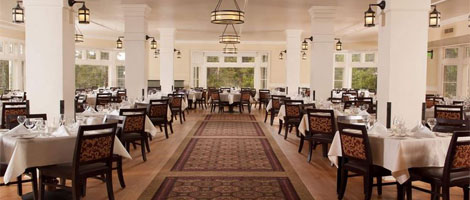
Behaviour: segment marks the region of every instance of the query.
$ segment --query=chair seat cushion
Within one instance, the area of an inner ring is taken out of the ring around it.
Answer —
[[[73,171],[73,167],[71,163],[67,163],[69,164],[53,165],[54,166],[40,167],[39,169],[42,174],[46,176],[56,177],[60,177],[68,179],[72,178]],[[107,170],[106,169],[108,168],[105,163],[96,163],[92,164],[80,166],[79,171],[80,174],[86,174],[90,172]]]
[[[142,138],[142,134],[140,133],[124,133],[126,134],[122,134],[121,139],[121,140],[125,141],[130,140],[137,140]]]
[[[442,167],[424,167],[422,168],[411,168],[409,171],[412,179],[418,179],[427,182],[435,182],[439,183],[442,181],[444,168]],[[468,171],[464,171],[456,172],[451,173],[450,180],[451,185],[457,184],[464,183],[468,184],[470,181],[470,171],[466,170]]]
[[[346,162],[343,167],[357,173],[364,173],[368,171],[369,169],[369,165],[366,163],[358,161],[353,160],[349,160],[351,161]],[[387,176],[391,175],[391,172],[388,170],[380,166],[374,165],[372,165],[372,175],[375,176]]]
[[[286,123],[289,123],[300,124],[301,119],[297,118],[288,118],[290,119],[285,120],[287,119],[284,119]]]
[[[331,143],[334,137],[334,135],[330,134],[312,134],[314,135],[310,135],[305,138],[310,139],[317,140],[319,141]]]

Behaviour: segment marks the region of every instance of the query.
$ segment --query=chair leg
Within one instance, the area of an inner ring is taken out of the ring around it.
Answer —
[[[327,158],[328,156],[328,143],[323,143],[322,145],[322,149],[323,157]]]
[[[85,197],[86,195],[87,180],[86,178],[80,181],[81,185],[80,183],[81,187],[81,192],[80,190],[81,197]]]
[[[121,188],[125,188],[126,187],[123,175],[122,164],[122,157],[118,157],[120,158],[117,161],[117,171],[118,177],[121,187]]]
[[[183,114],[183,120],[186,121],[185,116],[184,110],[182,114]]]
[[[301,152],[303,148],[304,141],[304,137],[305,136],[301,135],[300,140],[298,152],[301,153]]]
[[[464,196],[464,200],[469,200],[470,193],[469,189],[469,185],[466,186],[463,187],[463,189],[462,187],[464,195],[462,196]]]
[[[168,133],[167,125],[165,122],[164,126],[165,132],[165,136],[167,140],[169,138]]]
[[[431,200],[437,200],[439,199],[439,195],[438,195],[440,192],[440,187],[435,184],[431,184],[431,192],[432,190],[431,196]]]
[[[313,143],[315,143],[311,140],[309,140],[309,148],[308,159],[307,157],[308,162],[310,162],[312,157],[313,151]]]
[[[79,200],[81,195],[80,193],[81,189],[80,184],[78,179],[73,179],[72,182],[72,196],[73,200]]]
[[[290,124],[286,122],[285,125],[285,132],[284,139],[287,140],[288,134],[288,129]]]
[[[106,174],[106,181],[108,197],[109,200],[114,200],[114,196],[112,180],[112,174],[111,169],[109,169]]]
[[[268,115],[268,111],[266,111],[264,122],[265,123],[266,123]]]
[[[248,107],[249,114],[251,114],[251,102],[250,104],[249,102]]]
[[[408,181],[404,184],[405,186],[407,199],[410,200],[412,200],[412,181]]]
[[[364,186],[366,187],[365,190],[365,200],[370,200],[371,198],[373,182],[373,177],[370,175],[368,174],[364,176]]]
[[[146,159],[147,161],[146,156],[146,152],[144,144],[145,140],[144,138],[141,138],[141,149],[142,157],[145,163]]]
[[[273,126],[273,122],[275,117],[274,112],[272,112],[271,115],[270,125]]]
[[[181,111],[180,113],[179,111],[180,119],[180,124],[183,124],[182,112],[183,112],[185,111]]]
[[[151,135],[147,133],[146,132],[147,136],[145,140],[145,146],[146,148],[148,153],[152,152],[150,150],[149,142],[150,143],[149,139],[151,136]]]
[[[163,132],[161,125],[159,125],[160,132]]]
[[[44,200],[45,198],[45,185],[44,181],[45,177],[43,176],[41,172],[39,174],[39,198],[40,200]]]
[[[21,175],[17,177],[17,193],[20,197],[21,196],[23,195],[22,188],[22,178],[23,174],[21,174]]]
[[[442,199],[445,200],[450,200],[450,188],[447,186],[443,186],[442,189]]]
[[[279,127],[278,134],[281,134],[283,123],[283,122],[280,118],[279,121]]]
[[[172,123],[169,123],[171,133],[173,134],[174,133],[173,130]]]
[[[340,187],[338,197],[339,200],[341,200],[344,196],[347,184],[348,175],[348,171],[343,169],[342,171],[341,169],[341,172],[340,177],[341,175]]]
[[[382,176],[378,176],[376,177],[377,185],[377,191],[379,196],[382,195]]]
[[[33,196],[35,200],[37,200],[39,196],[38,195],[38,187],[37,172],[36,168],[33,168],[31,171],[32,184]]]

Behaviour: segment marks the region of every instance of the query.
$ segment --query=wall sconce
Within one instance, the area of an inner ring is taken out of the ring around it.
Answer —
[[[85,6],[85,2],[83,1],[68,0],[68,5],[72,7],[75,3],[82,3],[82,7],[78,9],[78,22],[81,24],[89,24],[90,22],[90,10]]]
[[[176,52],[177,59],[181,59],[182,55],[180,51],[181,50],[174,49],[174,52]]]
[[[313,42],[313,36],[312,36],[308,38],[305,38],[303,42],[302,41],[302,46],[301,46],[303,51],[307,51],[308,49],[308,45],[309,45],[307,41],[307,40],[311,40],[309,41]]]
[[[17,3],[16,7],[12,8],[12,22],[15,23],[24,23],[24,8],[23,8],[19,5],[24,1],[17,1]]]
[[[307,58],[307,53],[304,51],[302,51],[302,60],[306,60]]]
[[[287,54],[287,50],[284,50],[280,52],[279,56],[279,60],[283,60],[284,54]]]
[[[434,28],[439,28],[440,26],[441,13],[436,9],[436,5],[433,5],[430,7],[434,8],[432,12],[429,13],[429,27]]]
[[[151,36],[146,35],[146,40],[150,40],[148,39],[152,38],[152,40],[150,44],[150,48],[153,50],[157,49],[157,43],[154,37],[149,37]]]
[[[154,57],[157,58],[158,58],[159,54],[160,54],[160,50],[158,49],[156,49],[154,53]]]
[[[386,5],[385,1],[382,1],[378,4],[369,4],[369,8],[364,14],[364,26],[367,27],[374,27],[375,25],[375,13],[371,8],[372,6],[376,6],[384,10],[384,9]]]
[[[335,46],[336,51],[341,51],[342,49],[342,44],[339,38],[333,38],[338,41]]]
[[[121,38],[125,38],[123,36],[119,36],[117,41],[116,42],[116,48],[118,49],[122,49],[123,47],[123,43],[121,39]]]

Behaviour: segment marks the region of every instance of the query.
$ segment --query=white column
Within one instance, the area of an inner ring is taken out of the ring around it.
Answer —
[[[57,118],[59,116],[60,100],[65,100],[65,114],[69,117],[73,116],[74,106],[75,82],[75,58],[74,53],[75,49],[74,36],[74,22],[76,18],[71,9],[65,1],[61,0],[24,0],[25,11],[27,10],[25,18],[25,54],[26,58],[25,89],[27,93],[27,97],[30,101],[30,113],[46,113],[49,119]]]
[[[162,91],[167,93],[172,92],[172,87],[174,84],[174,52],[175,28],[159,28],[160,34],[160,48],[159,46],[160,52],[160,83]]]
[[[334,26],[335,22],[336,6],[314,6],[309,9],[309,11],[311,18],[313,41],[310,46],[311,49],[310,54],[311,67],[310,74],[310,88],[315,91],[316,100],[325,100],[329,98],[334,85],[334,62],[333,64],[335,46],[334,37]]]
[[[142,97],[142,89],[147,90],[148,80],[148,46],[145,38],[147,31],[147,25],[146,16],[150,11],[150,7],[145,4],[124,4],[123,6],[124,13],[125,29],[123,45],[125,49],[125,53],[126,57],[125,62],[125,84],[127,91],[128,98]]]
[[[397,116],[405,120],[407,127],[415,126],[417,122],[421,119],[421,108],[422,104],[425,100],[426,84],[426,77],[428,30],[428,13],[430,9],[430,0],[411,1],[407,0],[388,0],[385,10],[377,22],[381,22],[384,24],[379,24],[378,47],[379,51],[378,62],[378,88],[377,92],[379,105],[378,109],[379,113],[379,122],[386,123],[386,102],[392,102],[392,117]]]
[[[286,85],[289,91],[289,95],[297,95],[298,87],[300,86],[300,82],[301,48],[301,36],[302,30],[286,30],[286,44],[287,56],[285,64],[286,72]]]

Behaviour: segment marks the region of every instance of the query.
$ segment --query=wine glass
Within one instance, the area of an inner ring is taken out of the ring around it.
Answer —
[[[65,123],[66,119],[64,114],[60,114],[59,119],[59,124],[60,126],[65,125]]]
[[[25,115],[19,115],[18,117],[17,115],[17,120],[20,125],[23,125],[25,123],[26,117]]]
[[[35,124],[33,120],[28,118],[26,120],[25,118],[24,125],[29,129],[27,130],[31,130],[34,126]]]
[[[431,129],[432,132],[434,130],[432,129],[436,126],[437,122],[436,118],[429,118],[427,121],[427,122]]]
[[[104,108],[103,105],[97,105],[96,108],[98,112],[102,112]]]

